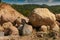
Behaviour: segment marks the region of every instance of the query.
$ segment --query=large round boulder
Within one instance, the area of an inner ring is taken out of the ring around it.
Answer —
[[[56,20],[56,19],[55,15],[46,8],[35,8],[29,16],[29,21],[32,25],[36,27],[36,26],[47,25],[52,25]]]

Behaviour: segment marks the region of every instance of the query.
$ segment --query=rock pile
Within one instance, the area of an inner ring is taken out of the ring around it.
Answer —
[[[52,32],[54,32],[55,34],[57,34],[56,36],[58,36],[58,33],[59,33],[59,22],[58,21],[56,21],[56,18],[57,20],[60,20],[59,17],[60,17],[60,14],[58,14],[55,16],[56,15],[49,11],[47,8],[37,8],[35,9],[31,12],[31,15],[30,14],[28,18],[24,16],[21,13],[18,12],[9,5],[8,4],[0,4],[0,33],[1,31],[4,32],[5,35],[9,34],[8,35],[19,35],[19,34],[22,34],[22,35],[28,35],[31,34],[33,32],[33,27],[32,26],[36,27],[36,28],[39,27],[40,31],[45,32],[47,34],[48,33],[52,30]],[[31,23],[32,25],[29,25],[28,22]],[[50,31],[49,30],[50,30]],[[49,31],[49,32],[48,32]]]
[[[46,32],[48,28],[48,30],[50,30],[54,31],[58,33],[59,31],[59,27],[56,21],[56,17],[55,14],[54,14],[51,12],[46,8],[37,8],[33,10],[29,17],[29,22],[35,27],[41,27],[42,31]],[[57,19],[60,19],[58,17],[57,15]]]
[[[1,27],[0,25],[0,31],[4,32],[5,35],[19,35],[19,29],[18,31],[19,25],[21,25],[22,24],[23,29],[22,27],[23,31],[22,30],[23,34],[26,34],[26,31],[27,33],[28,34],[31,34],[29,33],[27,31],[28,29],[31,33],[32,31],[32,26],[28,25],[29,24],[25,25],[24,26],[22,21],[23,20],[25,20],[25,23],[24,24],[29,23],[27,22],[30,20],[28,18],[24,16],[20,13],[18,12],[9,5],[7,4],[0,4],[0,23]],[[31,27],[31,30],[30,28]],[[27,27],[27,30],[26,29]]]

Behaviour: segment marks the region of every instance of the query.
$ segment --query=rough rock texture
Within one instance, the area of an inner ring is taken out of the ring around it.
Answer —
[[[0,24],[0,32],[3,32],[4,30],[4,29]]]
[[[11,34],[9,35],[19,35],[18,29],[14,26],[13,26],[11,22],[7,22],[3,24],[3,28],[8,29],[12,30],[11,31]]]
[[[19,18],[20,23],[21,21],[21,19],[25,19],[27,23],[29,19],[21,14],[21,13],[18,12],[9,5],[7,4],[0,4],[0,22],[2,23],[6,21],[14,22],[15,20]],[[2,20],[2,21],[1,22],[1,20]]]
[[[56,21],[57,19],[56,23],[60,26],[60,14],[56,14]]]
[[[60,21],[60,14],[56,14],[56,20]]]
[[[59,27],[56,23],[52,25],[51,24],[51,29],[54,31],[59,32]]]
[[[56,21],[56,23],[60,28],[60,22]]]
[[[42,25],[41,28],[42,31],[46,33],[48,32],[48,27],[44,25]]]
[[[11,31],[11,35],[18,35],[19,34],[18,29],[14,26],[12,25],[16,24],[18,25],[18,24],[22,23],[22,19],[23,19],[27,22],[25,23],[28,23],[29,19],[21,14],[21,13],[18,12],[9,5],[7,4],[0,4],[0,25],[2,25],[2,28],[1,26],[0,31],[2,31],[4,27],[4,32],[5,32],[9,33],[6,31],[10,30]],[[13,23],[14,24],[12,24],[12,23]]]
[[[47,25],[51,25],[55,22],[53,21],[56,21],[56,19],[55,15],[46,8],[38,8],[34,9],[29,17],[29,20],[31,24],[35,26]]]
[[[59,26],[58,25],[60,24],[58,22],[56,22],[56,19],[54,14],[50,12],[47,8],[37,8],[33,10],[32,14],[29,16],[29,19],[18,12],[15,10],[10,5],[7,5],[7,4],[0,4],[0,31],[3,31],[4,33],[7,33],[7,34],[10,33],[10,35],[9,36],[2,36],[2,37],[0,37],[0,40],[50,40],[49,35],[46,34],[45,36],[45,32],[50,31],[49,29],[52,29],[53,32],[54,32],[54,34],[57,34],[55,35],[57,37],[58,34],[59,34]],[[21,32],[20,33],[23,32],[23,33],[22,33],[23,35],[27,35],[27,36],[19,36],[19,31],[21,30]],[[26,22],[28,22],[30,18],[30,23],[34,24],[31,26],[31,25],[26,24]],[[18,27],[17,26],[15,27],[14,23],[16,23],[18,25]],[[26,22],[25,21],[22,22],[22,19],[26,20]],[[32,26],[39,26],[39,27],[34,27],[32,28]],[[44,36],[42,38],[40,38],[41,36],[40,35]],[[41,30],[38,29],[41,27]],[[30,36],[29,34],[31,34]],[[54,38],[52,40],[55,39]],[[13,22],[15,22],[13,23]],[[41,31],[41,30],[43,30]],[[42,33],[44,33],[42,34]],[[19,25],[18,24],[19,24]],[[13,25],[14,25],[14,26]],[[18,29],[19,28],[19,29]],[[19,30],[19,31],[18,31]],[[43,32],[42,32],[43,31]],[[53,34],[53,33],[52,33]],[[53,35],[54,36],[54,35]]]
[[[29,22],[29,19],[28,18],[22,18],[22,17],[21,18],[18,18],[15,21],[18,25],[21,24],[23,19],[26,21],[27,24]],[[25,19],[26,19],[26,20]]]
[[[60,34],[59,33],[60,28],[59,27],[55,22],[52,26],[51,24],[51,28],[53,33],[50,34],[53,34],[55,38],[58,38]]]
[[[23,28],[23,35],[28,35],[32,33],[33,29],[31,25],[25,24]]]

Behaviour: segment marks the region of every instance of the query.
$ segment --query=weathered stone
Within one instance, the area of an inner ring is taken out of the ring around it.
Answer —
[[[9,35],[19,35],[18,29],[14,26],[13,26],[11,22],[7,22],[3,24],[3,28],[8,29],[12,30],[11,31],[11,34]]]
[[[21,19],[25,19],[27,23],[29,20],[29,19],[21,14],[21,13],[18,12],[9,5],[7,4],[0,4],[1,5],[0,8],[1,9],[0,12],[0,24],[7,21],[9,22],[13,22],[17,20],[17,22],[21,23]],[[1,22],[1,20],[2,20],[2,21]]]
[[[29,17],[29,21],[33,26],[37,26],[46,25],[52,25],[56,20],[56,19],[55,15],[46,8],[38,8],[34,9]]]
[[[56,23],[60,28],[60,22],[56,21]]]
[[[60,21],[60,14],[56,14],[56,20]]]
[[[54,37],[59,37],[59,27],[56,23],[51,26],[52,31],[54,34],[53,33]]]
[[[23,35],[28,35],[32,33],[33,29],[31,25],[29,25],[25,24],[23,28]]]
[[[31,25],[25,24],[24,25],[20,24],[20,26],[18,28],[20,34],[23,35],[28,35],[32,33],[33,29]]]
[[[4,30],[4,29],[0,24],[0,32],[3,32]]]
[[[59,32],[59,27],[56,23],[52,25],[51,24],[51,29],[54,31]]]
[[[43,25],[42,24],[41,29],[42,31],[46,33],[48,32],[48,30],[47,26]]]

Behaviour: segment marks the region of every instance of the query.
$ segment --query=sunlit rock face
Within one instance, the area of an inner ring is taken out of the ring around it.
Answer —
[[[4,22],[8,21],[13,22],[17,19],[19,19],[18,22],[20,21],[21,23],[21,19],[25,19],[27,23],[29,20],[29,19],[21,14],[21,13],[18,12],[9,5],[7,4],[0,4],[0,22]]]
[[[38,8],[34,9],[29,17],[29,21],[32,25],[36,26],[47,25],[52,25],[56,20],[56,19],[55,15],[46,8]]]
[[[14,9],[8,4],[0,4],[0,25],[3,27],[0,27],[0,31],[4,31],[4,34],[8,34],[8,31],[10,35],[19,35],[19,34],[18,30],[14,24],[15,22],[15,24],[19,24],[22,23],[22,19],[23,19],[27,22],[25,23],[28,23],[29,19],[20,13],[18,12]],[[11,31],[11,32],[10,33],[10,31]]]

